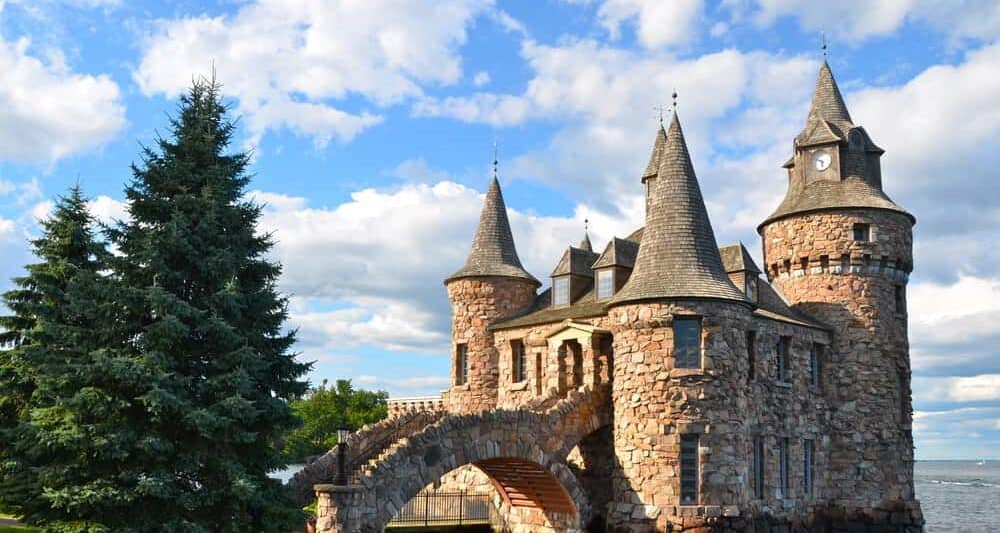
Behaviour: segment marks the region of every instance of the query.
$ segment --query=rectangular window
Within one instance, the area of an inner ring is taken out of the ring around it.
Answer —
[[[853,240],[856,241],[866,242],[870,241],[871,233],[869,224],[858,223],[853,225]]]
[[[511,343],[512,365],[512,381],[516,383],[524,381],[526,378],[526,356],[523,342],[519,340],[513,340]]]
[[[751,273],[747,273],[746,276],[745,285],[746,289],[745,292],[749,300],[756,302],[757,300],[757,275]]]
[[[786,336],[782,336],[779,341],[777,348],[777,359],[776,363],[777,367],[777,377],[778,381],[787,382],[789,377],[788,373],[789,365],[791,337]]]
[[[813,343],[810,352],[810,383],[813,389],[820,389],[820,371],[821,359],[823,352],[823,346],[818,343]]]
[[[807,496],[811,496],[813,492],[814,447],[813,440],[807,439],[803,441],[803,469],[804,474],[803,478],[804,482],[804,491]]]
[[[610,269],[606,269],[597,271],[597,295],[598,299],[610,298],[614,293],[614,272]]]
[[[903,285],[894,285],[895,309],[895,313],[906,313],[905,293],[905,289]]]
[[[553,305],[558,306],[562,306],[569,305],[570,301],[570,280],[568,277],[554,278],[553,285]]]
[[[468,375],[468,369],[467,344],[458,344],[456,347],[456,385],[464,385],[467,383]]]
[[[781,438],[779,444],[779,449],[780,485],[779,487],[781,498],[789,498],[789,453],[788,438]]]
[[[752,381],[755,379],[756,357],[756,331],[747,331],[746,337],[748,360],[748,381]]]
[[[698,471],[699,467],[698,458],[699,435],[695,434],[682,434],[681,439],[680,464],[681,505],[697,505],[698,501]]]
[[[701,318],[674,318],[673,325],[675,368],[701,368]]]
[[[755,436],[753,443],[753,456],[752,460],[753,464],[754,486],[754,494],[757,499],[763,498],[764,492],[764,441],[762,436]]]

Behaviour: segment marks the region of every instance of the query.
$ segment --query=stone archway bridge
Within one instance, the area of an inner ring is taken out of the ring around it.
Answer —
[[[348,445],[366,443],[348,458],[348,467],[356,469],[348,486],[329,485],[337,466],[335,454],[327,454],[295,476],[291,483],[301,497],[312,489],[319,498],[317,531],[322,532],[379,532],[411,498],[452,470],[467,465],[474,465],[487,474],[507,506],[540,508],[543,512],[571,515],[575,524],[586,523],[592,513],[587,494],[566,463],[567,456],[582,439],[611,423],[610,386],[605,384],[584,386],[568,392],[563,398],[545,397],[517,410],[500,409],[469,414],[452,414],[436,411],[408,414],[367,427],[351,436]]]

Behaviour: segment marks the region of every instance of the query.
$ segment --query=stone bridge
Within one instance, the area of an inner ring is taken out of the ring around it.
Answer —
[[[490,478],[506,507],[539,509],[547,516],[557,516],[562,524],[573,524],[567,529],[578,529],[589,520],[592,511],[587,491],[567,464],[567,456],[586,437],[611,424],[610,391],[607,385],[581,387],[568,393],[566,397],[540,409],[496,410],[464,415],[454,414],[445,415],[423,429],[397,441],[378,455],[379,459],[364,466],[356,480],[347,486],[317,484],[315,488],[319,501],[317,530],[321,532],[379,532],[411,498],[449,472],[466,465],[474,465]]]

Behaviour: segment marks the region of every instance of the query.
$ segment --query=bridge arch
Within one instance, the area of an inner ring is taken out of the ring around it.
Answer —
[[[449,415],[408,438],[401,440],[384,453],[379,461],[366,467],[361,473],[358,497],[351,500],[354,510],[346,514],[357,518],[358,524],[346,531],[378,532],[419,492],[453,470],[471,464],[486,473],[512,506],[535,504],[546,513],[574,512],[577,529],[589,520],[591,511],[587,493],[566,463],[567,454],[584,438],[610,423],[609,390],[605,385],[595,388],[587,387],[573,391],[544,412],[525,410],[498,410],[462,415]],[[533,492],[527,483],[531,478],[540,484]]]

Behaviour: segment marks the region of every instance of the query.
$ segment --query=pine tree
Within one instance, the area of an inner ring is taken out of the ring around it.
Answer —
[[[114,327],[104,328],[105,321],[94,303],[105,283],[101,273],[106,255],[103,245],[94,238],[93,223],[79,186],[58,201],[50,218],[42,222],[43,236],[31,242],[35,254],[41,262],[27,266],[27,274],[14,280],[16,288],[1,296],[11,315],[0,317],[0,345],[8,348],[0,353],[0,443],[0,501],[7,510],[22,515],[30,522],[47,525],[50,531],[97,531],[96,526],[78,518],[80,512],[59,495],[69,490],[82,499],[88,496],[87,476],[77,475],[108,459],[115,446],[105,446],[107,434],[99,430],[110,418],[102,387],[110,374],[94,366],[94,358],[101,356],[93,351]]]
[[[264,257],[273,244],[271,236],[257,233],[260,207],[245,198],[249,158],[247,153],[226,153],[235,128],[221,99],[220,86],[213,80],[197,80],[181,101],[176,116],[171,119],[170,138],[158,139],[156,149],[144,148],[141,165],[133,165],[133,179],[126,189],[130,220],[109,230],[108,235],[121,252],[112,264],[122,284],[131,290],[125,321],[133,332],[134,347],[153,382],[137,399],[147,415],[136,430],[143,450],[141,466],[136,472],[138,498],[129,520],[152,523],[166,531],[286,531],[302,525],[302,517],[279,482],[266,475],[282,466],[283,436],[298,424],[287,402],[305,393],[306,383],[300,380],[310,366],[297,362],[291,350],[295,334],[285,331],[286,301],[275,287],[281,268]]]

